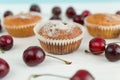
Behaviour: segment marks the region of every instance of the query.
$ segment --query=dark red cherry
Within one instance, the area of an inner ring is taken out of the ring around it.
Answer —
[[[108,60],[113,62],[116,61],[120,60],[120,45],[113,43],[109,43],[111,44],[108,44],[107,48],[105,50],[105,56]]]
[[[52,11],[53,15],[59,16],[61,13],[61,8],[57,6],[53,8]]]
[[[0,33],[2,31],[2,27],[1,22],[0,20]]]
[[[66,16],[69,18],[73,18],[76,14],[76,13],[73,7],[68,7],[70,8],[67,8],[66,12]]]
[[[37,4],[33,4],[32,6],[31,4],[30,11],[38,12],[41,12],[40,8]]]
[[[81,16],[85,18],[86,17],[92,14],[91,13],[91,12],[87,10],[86,10],[82,12]]]
[[[10,69],[9,65],[4,59],[0,58],[0,78],[1,78],[5,77],[8,73]]]
[[[89,48],[92,53],[96,55],[98,55],[104,52],[105,51],[106,41],[104,39],[100,38],[94,38],[90,40],[89,44]]]
[[[13,38],[9,35],[4,35],[0,36],[0,49],[3,50],[10,50],[13,46]]]
[[[69,79],[72,80],[95,80],[93,76],[90,74],[92,73],[90,73],[86,70],[79,70]]]
[[[23,59],[25,63],[29,66],[35,66],[43,62],[45,58],[45,53],[42,48],[41,48],[37,46],[30,46],[32,47],[28,47],[23,53]]]
[[[10,11],[6,11],[4,14],[4,17],[6,17],[14,14]]]
[[[116,14],[120,15],[120,11],[117,11]]]
[[[84,24],[83,17],[80,15],[75,15],[73,18],[74,23],[75,22],[83,25]]]
[[[58,16],[55,15],[51,17],[50,20],[60,20],[62,19]]]

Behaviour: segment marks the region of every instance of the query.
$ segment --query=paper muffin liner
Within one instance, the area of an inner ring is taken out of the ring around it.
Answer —
[[[14,27],[11,27],[5,26],[6,29],[9,34],[15,37],[26,37],[34,35],[33,29],[35,25],[36,24],[30,24],[32,25],[27,25],[19,27],[18,26]]]
[[[85,26],[86,26],[88,31],[90,34],[91,35],[95,37],[100,37],[108,39],[117,38],[119,36],[120,32],[120,25],[110,26],[99,25],[98,23],[98,25],[94,24],[92,24],[86,21],[87,17],[84,22],[85,22]]]
[[[82,31],[82,33],[78,36],[72,39],[67,39],[63,40],[59,39],[55,40],[57,39],[49,39],[42,36],[38,33],[40,29],[42,26],[43,25],[47,22],[43,22],[39,23],[35,26],[34,31],[34,32],[40,43],[40,44],[44,50],[50,53],[55,54],[61,54],[59,55],[64,54],[70,53],[78,49],[80,45],[82,38],[83,38],[84,30],[82,26],[76,23],[75,24],[79,25],[79,26]]]
[[[42,20],[40,20],[34,23],[20,26],[11,26],[3,24],[8,33],[12,36],[17,37],[27,37],[35,35],[34,34],[34,33],[33,29],[36,24]],[[34,15],[38,15],[41,16],[39,14],[34,12],[29,12]]]

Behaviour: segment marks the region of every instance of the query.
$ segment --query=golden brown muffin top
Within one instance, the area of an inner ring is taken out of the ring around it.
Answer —
[[[78,36],[82,33],[82,31],[79,26],[81,25],[77,25],[72,23],[68,24],[70,23],[59,23],[61,24],[57,23],[53,24],[55,23],[49,23],[47,24],[42,26],[39,31],[39,34],[44,37],[50,39],[57,39],[55,40],[63,39],[61,40],[66,39],[72,39]]]
[[[96,13],[98,14],[94,14],[87,17],[86,20],[87,22],[92,24],[99,25],[108,26],[112,26],[119,25],[120,23],[120,15],[114,14],[108,14],[100,13]]]
[[[41,20],[41,17],[40,16],[33,13],[20,13],[20,14],[6,17],[4,20],[4,25],[9,26],[7,27],[17,26],[21,26],[33,24]]]

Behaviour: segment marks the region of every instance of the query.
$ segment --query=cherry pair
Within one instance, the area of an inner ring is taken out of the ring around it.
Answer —
[[[76,15],[73,17],[73,21],[78,23],[84,25],[84,20],[87,16],[91,15],[91,12],[87,10],[84,10],[80,15]]]
[[[77,15],[75,9],[72,7],[68,7],[66,11],[66,16],[69,18],[73,19],[74,22],[78,23],[83,25],[84,23],[84,19],[91,14],[91,12],[87,10],[83,11],[80,15]]]
[[[116,61],[120,60],[120,45],[117,44],[115,44],[120,42],[117,42],[106,44],[106,41],[104,39],[100,38],[94,38],[90,40],[89,45],[89,49],[93,54],[97,55],[102,54],[105,50],[105,56],[108,60],[113,62]],[[90,52],[86,50],[85,50],[85,52]]]
[[[11,36],[7,35],[3,35],[1,36],[0,37],[0,50],[3,51],[10,50],[13,46],[13,38]],[[10,68],[9,65],[4,59],[0,58],[0,78],[1,78],[5,77],[8,73]]]

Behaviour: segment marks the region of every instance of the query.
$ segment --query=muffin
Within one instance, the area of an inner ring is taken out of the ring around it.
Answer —
[[[94,14],[89,16],[85,19],[85,26],[86,26],[88,31],[92,36],[96,37],[100,37],[108,39],[115,38],[117,38],[119,36],[120,32],[120,15],[114,14],[110,14],[100,13],[96,13],[98,14]]]
[[[32,12],[28,13],[22,13],[15,15],[6,17],[5,19],[4,17],[3,24],[5,27],[7,31],[11,36],[18,37],[26,37],[34,35],[33,27],[37,24],[35,23],[38,23],[41,19],[41,17],[38,13]]]
[[[52,21],[45,22],[39,23],[35,26],[34,30],[35,34],[39,41],[43,49],[48,52],[54,54],[61,54],[59,55],[70,53],[78,49],[80,45],[81,41],[82,40],[84,31],[82,26],[79,24],[72,22],[65,22],[52,20]]]

